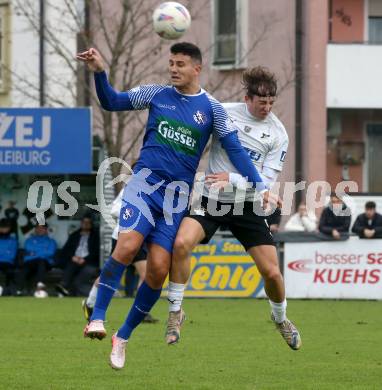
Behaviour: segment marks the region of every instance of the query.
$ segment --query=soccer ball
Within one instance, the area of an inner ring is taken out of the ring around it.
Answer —
[[[186,31],[189,27],[191,23],[191,18],[189,12],[186,7],[179,3],[175,2],[164,2],[155,9],[153,13],[153,23],[155,32],[161,37],[165,39],[176,39],[182,36]]]

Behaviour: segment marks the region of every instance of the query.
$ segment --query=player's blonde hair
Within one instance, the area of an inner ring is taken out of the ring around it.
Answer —
[[[251,98],[255,96],[265,97],[270,96],[276,96],[277,92],[277,80],[275,74],[271,72],[268,68],[260,66],[247,69],[243,72],[242,78],[242,82],[246,91],[246,95]]]

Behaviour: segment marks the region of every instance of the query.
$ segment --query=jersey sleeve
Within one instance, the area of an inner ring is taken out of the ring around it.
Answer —
[[[220,138],[224,137],[233,132],[237,132],[237,130],[234,126],[233,121],[229,117],[227,113],[220,102],[219,102],[214,98],[210,95],[206,94],[210,102],[212,111],[213,121],[213,132]]]
[[[267,154],[265,158],[263,163],[263,167],[274,169],[280,172],[282,171],[287,152],[289,142],[288,137],[284,137],[281,139],[277,139],[271,149]]]
[[[230,160],[239,173],[248,180],[257,191],[261,192],[267,189],[260,176],[255,166],[252,162],[247,152],[245,151],[240,142],[237,134],[237,130],[229,133],[225,136],[220,138],[221,145],[225,150]]]
[[[140,110],[149,108],[151,101],[157,93],[163,90],[167,86],[154,84],[152,85],[145,85],[139,86],[125,92],[117,92],[110,84],[107,77],[106,72],[100,72],[94,74],[96,90],[102,108],[108,111]]]
[[[279,171],[275,170],[276,169],[264,167],[264,170],[261,172],[259,172],[259,176],[261,177],[262,181],[267,189],[271,189],[271,188],[276,181],[279,173]],[[233,172],[229,172],[229,182],[234,186],[238,188],[246,188],[247,181],[243,176],[238,173]]]

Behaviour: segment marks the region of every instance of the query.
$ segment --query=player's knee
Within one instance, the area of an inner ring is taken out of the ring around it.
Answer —
[[[277,281],[281,279],[282,277],[279,267],[272,267],[268,269],[267,269],[262,276],[263,276],[264,279],[271,281]]]
[[[192,250],[192,243],[185,237],[181,236],[177,236],[174,243],[173,249],[175,256],[175,258],[180,257],[187,257]]]
[[[146,276],[145,278],[147,282],[152,288],[157,289],[161,288],[164,283],[165,280],[168,273],[169,272],[168,267],[162,266],[159,267],[155,267],[155,269],[156,270],[152,269],[146,271]]]
[[[131,263],[131,262],[139,251],[139,246],[138,246],[131,242],[127,240],[119,242],[118,243],[112,255],[115,259],[124,263],[127,264]]]

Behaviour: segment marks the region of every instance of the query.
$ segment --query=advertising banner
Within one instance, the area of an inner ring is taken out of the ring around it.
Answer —
[[[382,239],[362,240],[355,236],[346,241],[338,242],[302,243],[285,243],[284,251],[284,275],[286,286],[287,298],[304,298],[367,299],[382,299]]]
[[[0,108],[0,173],[16,173],[57,174],[72,173],[81,174],[90,173],[92,169],[92,147],[91,112],[90,108]]]
[[[198,245],[193,252],[191,259],[191,276],[185,294],[186,297],[213,297],[217,298],[226,297],[264,297],[263,281],[259,272],[251,257],[246,253],[242,245],[235,239],[222,240],[211,240],[209,244],[203,245]],[[168,278],[165,283],[164,288],[167,289],[168,283]],[[167,291],[162,295],[167,296]]]

